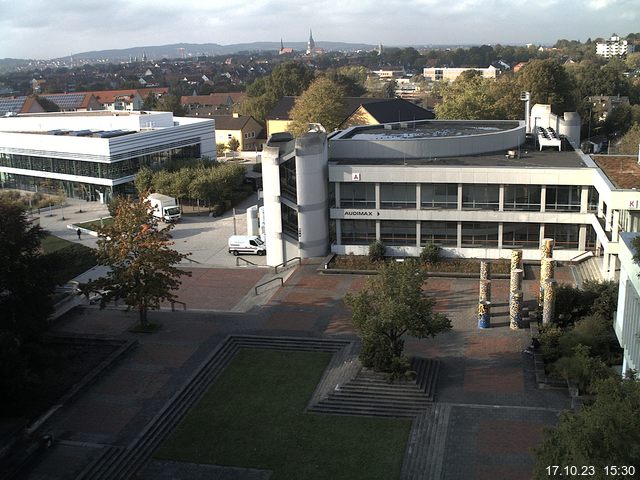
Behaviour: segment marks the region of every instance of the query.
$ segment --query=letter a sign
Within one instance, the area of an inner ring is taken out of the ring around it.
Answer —
[[[360,173],[352,173],[352,181],[359,181],[361,180],[361,176]]]

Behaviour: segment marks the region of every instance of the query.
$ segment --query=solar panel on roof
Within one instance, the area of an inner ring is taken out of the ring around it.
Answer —
[[[78,108],[82,103],[84,99],[86,94],[82,93],[73,93],[75,94],[53,95],[43,95],[42,97],[56,104],[62,109],[71,109]]]
[[[19,97],[15,98],[0,98],[0,115],[4,116],[8,113],[19,113],[23,106],[26,99],[26,97]]]

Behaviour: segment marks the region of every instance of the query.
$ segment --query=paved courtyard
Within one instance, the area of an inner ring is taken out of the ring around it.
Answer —
[[[279,276],[286,276],[285,286],[255,294],[254,286],[275,277],[268,270],[255,268],[192,268],[193,276],[185,279],[178,297],[187,304],[187,311],[165,309],[150,313],[150,320],[162,324],[162,330],[152,334],[135,334],[127,331],[137,320],[135,313],[114,309],[100,310],[93,306],[78,309],[61,318],[53,328],[58,332],[94,334],[137,340],[138,345],[87,389],[76,401],[51,418],[45,429],[54,433],[57,443],[31,471],[29,478],[40,480],[74,479],[107,446],[125,447],[131,443],[223,339],[232,333],[316,337],[355,338],[348,311],[343,301],[344,294],[362,289],[367,277],[359,275],[320,275],[316,264],[306,263]],[[453,330],[432,339],[408,339],[406,345],[408,354],[439,359],[441,364],[436,400],[444,412],[438,440],[442,479],[529,479],[534,461],[529,450],[540,440],[543,427],[555,424],[561,410],[569,407],[568,396],[562,391],[537,390],[535,383],[532,358],[521,351],[530,341],[529,329],[511,331],[508,324],[507,302],[508,280],[493,280],[493,329],[477,330],[476,313],[479,281],[468,279],[430,278],[424,289],[436,297],[436,310],[446,313],[452,320]],[[524,283],[526,300],[532,300],[537,290],[534,271]],[[557,274],[570,280],[570,273],[561,268]]]

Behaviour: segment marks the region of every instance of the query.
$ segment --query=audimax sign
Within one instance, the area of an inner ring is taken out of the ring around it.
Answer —
[[[370,217],[379,216],[380,214],[379,212],[367,210],[347,210],[343,213],[345,217]]]

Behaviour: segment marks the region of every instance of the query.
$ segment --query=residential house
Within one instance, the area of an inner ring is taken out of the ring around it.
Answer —
[[[215,120],[215,136],[216,144],[223,144],[228,145],[229,141],[234,138],[240,142],[239,150],[244,151],[260,150],[263,139],[261,133],[263,129],[262,125],[251,116],[241,116],[237,114],[231,115],[214,115],[207,117]]]
[[[239,104],[246,99],[247,95],[243,92],[231,92],[227,93],[214,93],[207,95],[203,95],[181,96],[181,104],[186,110],[189,116],[205,116],[209,117],[217,115],[231,114],[235,106]]]
[[[495,79],[499,75],[500,71],[496,66],[491,65],[485,68],[479,68],[463,67],[459,68],[447,67],[429,67],[423,69],[423,75],[426,81],[443,81],[441,80],[453,81],[457,79],[463,72],[471,70],[480,72],[484,78],[490,78]]]
[[[341,123],[339,128],[344,128],[356,125],[368,125],[400,121],[409,121],[431,119],[436,118],[433,112],[422,108],[406,100],[394,98],[345,97],[344,119]],[[296,97],[282,97],[266,117],[267,127],[267,135],[287,131],[292,121],[290,113],[294,106]]]

